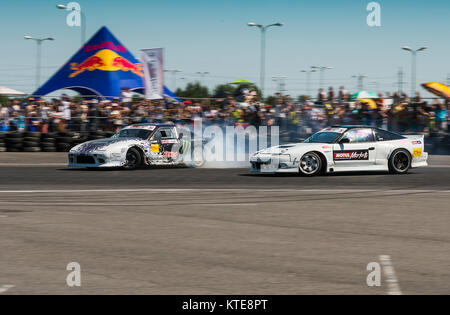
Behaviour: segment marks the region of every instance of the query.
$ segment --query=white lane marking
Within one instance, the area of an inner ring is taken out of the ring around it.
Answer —
[[[0,163],[0,167],[6,167],[4,166],[13,167],[29,167],[50,166],[67,166],[67,163]],[[425,167],[419,167],[419,169],[426,168],[450,168],[450,165],[437,165],[432,164]],[[222,170],[226,167],[219,168],[221,167],[204,167],[204,169],[218,169]],[[234,167],[232,168],[241,169],[248,169],[247,165],[246,167],[240,166],[242,167]]]
[[[402,295],[395,272],[394,268],[392,264],[391,259],[389,255],[380,255],[379,257],[383,270],[386,279],[385,281],[387,284],[387,291],[388,295]]]
[[[239,189],[227,189],[221,188],[213,189],[190,189],[186,188],[174,189],[176,188],[160,189],[145,188],[141,189],[74,189],[66,190],[62,189],[60,190],[56,189],[42,190],[0,190],[0,193],[8,194],[9,193],[87,193],[110,192],[301,192],[314,193],[318,192],[329,193],[364,193],[368,192],[401,193],[450,193],[450,190],[430,190],[408,189],[330,189],[250,189],[252,188],[246,189],[245,188]]]
[[[4,286],[0,286],[0,294],[7,292],[9,290],[15,286],[13,285],[2,285]]]
[[[15,167],[26,166],[24,167],[29,166],[31,167],[36,166],[67,166],[67,163],[0,163],[0,167],[3,166]]]

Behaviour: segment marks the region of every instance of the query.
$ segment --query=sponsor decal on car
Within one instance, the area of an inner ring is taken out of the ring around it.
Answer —
[[[335,151],[333,156],[335,161],[336,160],[368,160],[369,158],[369,154],[368,150],[360,150],[356,151]]]
[[[323,129],[319,132],[333,132],[342,134],[343,133],[348,129],[346,128],[340,128],[330,127],[328,128]]]
[[[178,156],[178,152],[164,152],[164,156],[166,157],[170,157],[175,158]]]
[[[160,149],[159,148],[159,144],[152,144],[151,147],[151,152],[154,153],[159,153]]]
[[[423,143],[420,141],[412,141],[413,146],[414,145],[419,145]]]
[[[172,144],[177,143],[177,140],[176,139],[172,139],[170,140],[161,140],[161,144]]]
[[[418,157],[422,156],[422,149],[418,148],[420,149],[413,149],[413,157]]]

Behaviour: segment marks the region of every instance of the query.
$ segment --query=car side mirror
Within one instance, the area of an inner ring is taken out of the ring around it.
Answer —
[[[183,134],[179,134],[178,138],[180,141],[183,137]]]
[[[350,143],[350,140],[348,138],[344,138],[340,140],[339,143],[341,144]]]

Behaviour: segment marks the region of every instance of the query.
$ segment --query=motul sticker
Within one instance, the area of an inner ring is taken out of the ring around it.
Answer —
[[[369,158],[369,154],[368,150],[360,150],[356,151],[335,151],[334,154],[334,160],[368,160]]]

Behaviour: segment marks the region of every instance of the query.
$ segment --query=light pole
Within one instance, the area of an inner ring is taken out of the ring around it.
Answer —
[[[268,25],[257,24],[250,21],[247,25],[251,27],[257,27],[260,29],[261,33],[261,52],[260,79],[260,84],[261,94],[262,98],[264,96],[265,66],[265,40],[266,30],[271,27],[273,26],[277,26],[279,27],[283,26],[283,23],[276,23]]]
[[[416,50],[414,50],[407,46],[405,46],[401,49],[411,52],[412,56],[411,76],[411,93],[410,98],[414,97],[415,90],[416,86],[416,60],[417,52],[423,51],[427,49],[429,47],[422,47]]]
[[[50,37],[46,38],[38,39],[40,38],[34,38],[28,35],[23,37],[27,40],[33,40],[37,43],[37,47],[36,66],[36,88],[37,90],[40,86],[40,81],[41,63],[41,50],[42,42],[43,42],[47,40],[52,41],[55,39]]]
[[[74,8],[72,8],[72,11],[78,11],[80,14],[82,19],[81,24],[81,45],[83,46],[85,42],[86,34],[86,17],[84,13],[81,9],[78,10]],[[59,4],[56,7],[59,9],[64,10],[68,10],[68,9],[67,5]]]
[[[366,79],[367,75],[361,74],[359,75],[355,75],[351,77],[353,78],[357,78],[357,87],[358,91],[362,91],[364,90],[364,86],[363,81],[365,77]]]
[[[306,73],[306,92],[307,96],[311,96],[310,93],[310,83],[311,73],[315,72],[317,71],[313,69],[311,70],[301,70],[302,73]]]
[[[332,67],[320,66],[313,66],[310,68],[315,69],[320,71],[319,89],[322,88],[323,88],[324,78],[324,72],[325,70],[329,70],[333,69]]]
[[[282,94],[285,90],[285,79],[288,77],[284,76],[278,75],[277,76],[273,76],[272,79],[275,82],[277,82],[278,89],[277,87],[279,93]]]
[[[177,87],[176,86],[176,75],[177,73],[181,73],[183,71],[181,70],[176,69],[174,70],[164,70],[164,72],[169,73],[173,74],[172,75],[172,85],[173,91],[175,91]]]
[[[195,72],[200,75],[201,79],[201,84],[204,85],[204,77],[210,73],[208,72]]]

